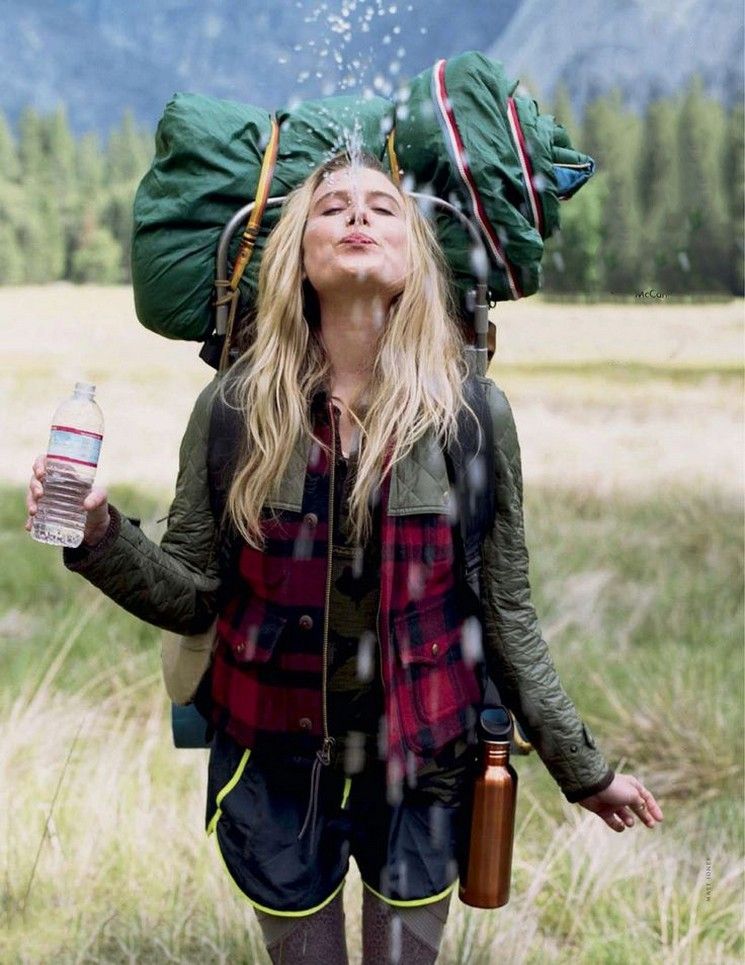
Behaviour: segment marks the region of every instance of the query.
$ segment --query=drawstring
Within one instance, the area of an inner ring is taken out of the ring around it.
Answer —
[[[322,767],[331,764],[331,752],[335,742],[333,738],[325,738],[321,749],[317,750],[311,773],[310,798],[303,825],[298,835],[297,841],[301,839],[309,827],[314,828],[317,815],[318,796],[320,788],[321,772]]]

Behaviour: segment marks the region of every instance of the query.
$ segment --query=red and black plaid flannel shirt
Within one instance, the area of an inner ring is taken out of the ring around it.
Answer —
[[[212,721],[245,746],[253,746],[259,735],[297,735],[318,746],[323,732],[322,674],[329,530],[330,460],[323,448],[311,446],[301,512],[280,511],[275,520],[265,517],[266,548],[262,552],[243,544],[238,557],[238,578],[218,620],[218,643],[212,667]],[[453,535],[448,514],[388,515],[389,472],[380,487],[381,551],[380,598],[378,625],[389,767],[399,771],[428,758],[473,726],[481,696],[478,668],[464,660],[461,613],[457,597]],[[316,435],[328,445],[339,445],[338,414],[325,394],[320,393],[313,405]]]

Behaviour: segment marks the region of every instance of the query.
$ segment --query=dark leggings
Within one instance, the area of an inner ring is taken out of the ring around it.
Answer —
[[[364,887],[362,913],[362,965],[432,965],[436,961],[449,908],[450,895],[430,904],[407,908],[394,907],[377,898]],[[282,917],[256,911],[271,960],[275,965],[314,965],[320,961],[325,965],[348,965],[342,896],[341,891],[331,902],[318,912],[302,917]]]

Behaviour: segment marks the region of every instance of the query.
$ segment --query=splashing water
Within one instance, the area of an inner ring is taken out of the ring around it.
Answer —
[[[370,77],[379,47],[393,44],[393,38],[402,36],[404,28],[415,30],[409,16],[415,11],[412,4],[406,5],[405,10],[397,5],[374,0],[365,4],[352,0],[337,0],[333,2],[310,3],[297,0],[295,7],[304,12],[303,23],[318,26],[318,34],[302,43],[295,44],[292,49],[303,60],[313,59],[314,63],[309,68],[306,64],[296,73],[295,83],[301,88],[312,75],[320,81],[324,96],[360,90],[363,97],[370,99],[373,88],[383,96],[389,97],[394,91],[394,80],[401,71],[401,59],[406,55],[406,47],[399,46],[386,71],[387,75],[371,87]],[[370,35],[373,22],[382,19],[385,34],[376,41],[372,39],[366,48],[360,42],[364,35]],[[284,54],[277,59],[280,64],[288,63],[288,57]],[[402,24],[401,16],[410,22]]]

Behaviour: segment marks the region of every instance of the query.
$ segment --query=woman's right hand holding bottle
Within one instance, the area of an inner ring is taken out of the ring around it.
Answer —
[[[106,489],[93,486],[83,502],[83,509],[87,512],[83,541],[89,548],[98,544],[103,538],[108,530],[111,519],[109,511],[108,496]],[[34,462],[32,474],[26,496],[26,502],[28,513],[25,529],[30,532],[38,507],[38,502],[44,494],[43,483],[46,471],[46,455],[38,455]]]

